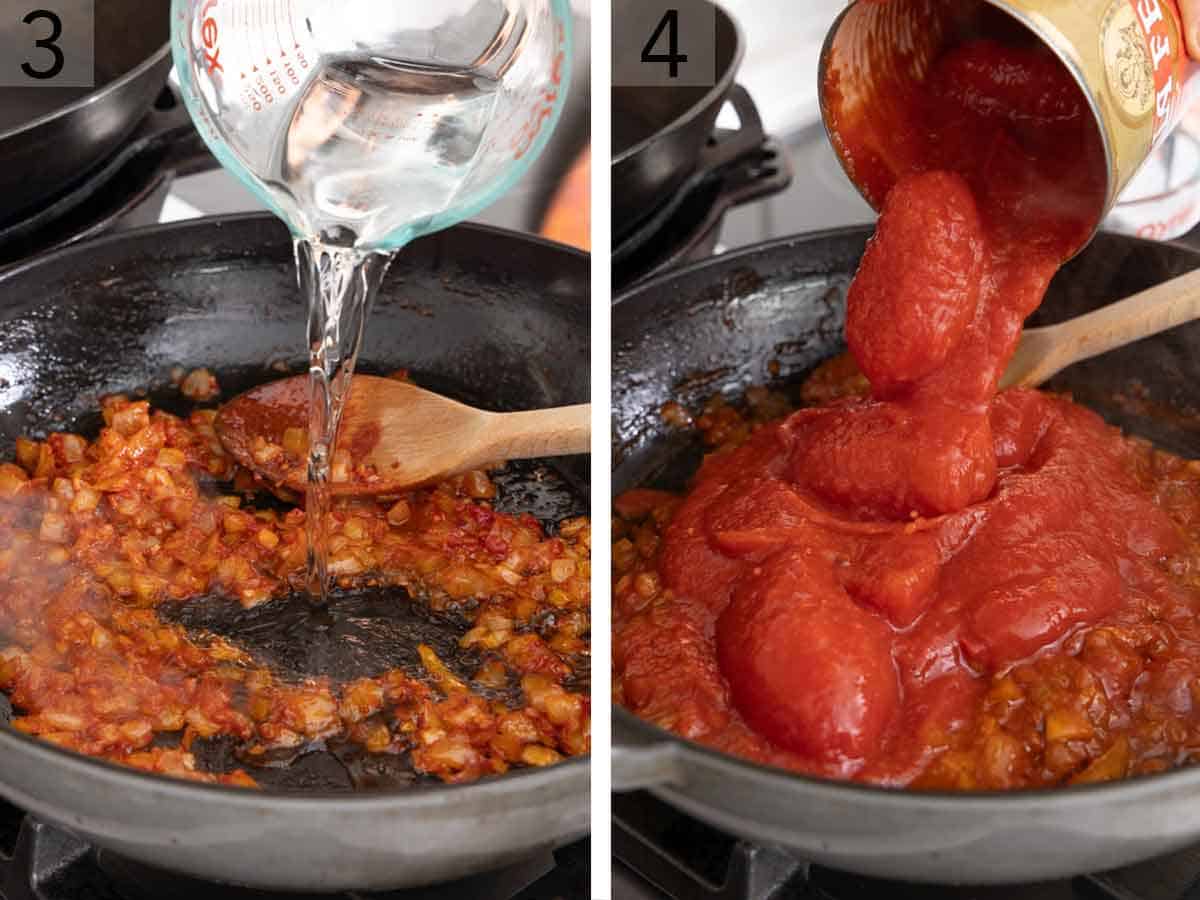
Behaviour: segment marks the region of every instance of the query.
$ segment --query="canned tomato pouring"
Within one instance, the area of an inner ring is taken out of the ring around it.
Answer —
[[[917,148],[894,129],[908,93],[928,94],[927,75],[948,44],[962,41],[965,29],[983,27],[983,35],[1005,32],[1020,23],[1055,60],[1076,85],[1103,148],[1105,175],[1102,203],[1093,224],[1095,229],[1154,147],[1178,121],[1182,88],[1190,70],[1179,9],[1173,0],[1101,0],[1047,10],[1040,3],[1008,0],[964,6],[901,1],[851,4],[831,28],[821,59],[820,94],[823,115],[832,141],[850,178],[877,209],[896,175],[915,163],[909,154]]]
[[[997,388],[1030,313],[1057,321],[1196,266],[1189,253],[1094,233],[1122,187],[1170,124],[1185,63],[1180,23],[1150,2],[1028,13],[1021,4],[858,3],[834,24],[822,61],[822,110],[846,172],[881,213],[876,232],[827,234],[754,248],[648,283],[614,307],[617,535],[614,551],[614,658],[622,702],[652,726],[618,711],[614,780],[625,787],[650,786],[669,801],[734,833],[794,848],[806,858],[869,874],[933,881],[1027,881],[1110,867],[1167,851],[1200,836],[1194,772],[1160,773],[1189,764],[1198,726],[1188,690],[1200,674],[1194,625],[1200,597],[1189,577],[1200,536],[1194,465],[1113,430],[1100,417],[1060,396]],[[1183,402],[1154,338],[1105,358],[1105,368],[1071,367],[1055,383],[1132,429],[1194,454],[1186,432],[1165,435],[1156,421],[1122,414],[1115,377],[1134,377],[1161,403]],[[1189,325],[1165,342],[1195,339]],[[697,447],[709,452],[696,473]]]

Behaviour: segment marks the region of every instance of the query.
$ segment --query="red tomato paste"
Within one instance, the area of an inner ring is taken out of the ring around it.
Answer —
[[[1103,156],[1081,94],[1058,61],[1037,47],[974,39],[947,52],[928,75],[921,96],[896,96],[889,111],[906,134],[892,157],[857,161],[858,174],[884,198],[878,226],[848,293],[846,339],[871,394],[803,410],[759,430],[740,448],[710,456],[661,534],[650,589],[618,591],[616,662],[625,701],[634,711],[724,750],[811,773],[883,783],[951,787],[1009,787],[1066,781],[1109,753],[1120,757],[1095,777],[1127,774],[1135,756],[1154,756],[1137,720],[1164,705],[1146,686],[1165,665],[1176,716],[1190,713],[1196,668],[1195,599],[1166,566],[1182,546],[1180,530],[1137,473],[1138,448],[1066,398],[996,388],[1027,316],[1037,308],[1056,269],[1086,240],[1104,187]],[[1137,651],[1128,631],[1173,615],[1180,624],[1165,655]]]

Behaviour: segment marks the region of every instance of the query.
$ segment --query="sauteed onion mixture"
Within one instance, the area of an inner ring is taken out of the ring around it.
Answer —
[[[486,472],[475,472],[400,497],[338,505],[329,524],[331,567],[341,586],[401,586],[418,603],[464,614],[474,626],[459,641],[484,661],[469,681],[455,675],[428,645],[419,647],[424,672],[386,671],[348,683],[287,679],[219,635],[191,632],[159,615],[165,607],[215,593],[245,607],[266,603],[302,584],[306,553],[304,510],[252,502],[259,485],[222,450],[210,408],[179,418],[124,395],[102,399],[104,427],[94,442],[67,432],[17,443],[15,462],[0,464],[0,685],[14,704],[13,727],[66,748],[137,768],[195,780],[254,786],[253,763],[337,739],[374,754],[408,755],[414,770],[450,782],[465,782],[520,766],[545,766],[588,750],[590,713],[586,687],[589,623],[590,524],[584,517],[562,522],[552,537],[531,517],[502,514],[491,506],[496,490]],[[241,768],[206,772],[192,751],[197,739],[232,739]],[[182,382],[189,395],[210,396],[216,385],[202,369]]]

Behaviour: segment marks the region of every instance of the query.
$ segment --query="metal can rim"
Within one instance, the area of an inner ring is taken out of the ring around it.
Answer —
[[[1099,231],[1104,220],[1115,205],[1117,199],[1114,189],[1114,151],[1094,91],[1090,90],[1088,84],[1075,60],[1053,42],[1046,40],[1043,30],[1027,16],[1012,8],[1001,0],[982,0],[987,4],[999,10],[1021,24],[1039,38],[1055,55],[1070,74],[1086,100],[1103,147],[1105,163],[1105,197],[1097,220],[1093,225],[1088,237],[1074,253],[1072,258],[1085,248]],[[851,0],[833,22],[826,34],[818,61],[818,103],[825,132],[843,170],[861,196],[878,211],[851,173],[833,129],[826,90],[826,78],[835,39],[846,18],[856,6],[858,0]]]

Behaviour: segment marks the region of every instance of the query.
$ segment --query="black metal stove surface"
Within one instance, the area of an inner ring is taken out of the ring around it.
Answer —
[[[687,816],[645,792],[613,795],[613,900],[887,900],[1200,900],[1200,846],[1120,870],[1058,881],[1009,886],[974,887],[919,885],[864,877],[807,864],[782,851],[741,841]]]
[[[34,820],[15,807],[0,800],[0,900],[323,900],[439,900],[587,900],[589,885],[589,842],[585,840],[503,870],[426,888],[380,893],[344,893],[332,895],[298,895],[268,892],[212,883],[155,869],[95,847],[59,829]]]

